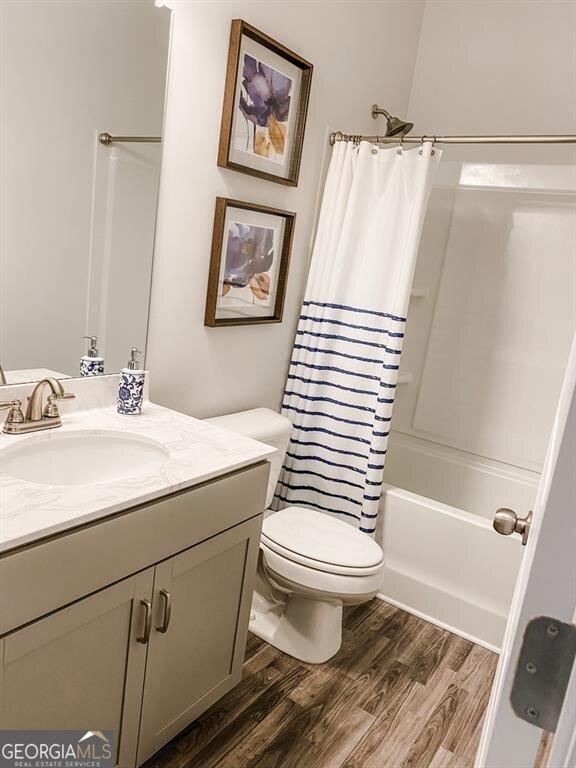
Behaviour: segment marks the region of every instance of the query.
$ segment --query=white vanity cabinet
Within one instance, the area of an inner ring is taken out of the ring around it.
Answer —
[[[117,740],[117,765],[130,768],[140,764],[236,684],[241,676],[268,474],[266,461],[191,489],[0,556],[0,729],[73,729],[112,730]]]

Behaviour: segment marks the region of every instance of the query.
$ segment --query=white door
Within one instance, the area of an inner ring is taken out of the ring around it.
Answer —
[[[537,496],[524,559],[520,570],[477,758],[475,768],[532,768],[544,730],[517,717],[510,702],[512,685],[526,626],[534,618],[546,616],[568,623],[574,623],[576,608],[576,339],[570,356]],[[548,768],[574,768],[576,756],[576,673],[573,673],[553,740],[552,751],[548,764]]]

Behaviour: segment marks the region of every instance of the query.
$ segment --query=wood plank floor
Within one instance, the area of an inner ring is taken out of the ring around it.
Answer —
[[[242,682],[149,761],[146,768],[472,768],[498,656],[474,644],[376,599],[345,612],[343,646],[337,655],[324,665],[307,665],[282,653],[250,634]]]

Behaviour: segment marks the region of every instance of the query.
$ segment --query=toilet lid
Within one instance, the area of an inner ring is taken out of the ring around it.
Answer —
[[[317,511],[299,507],[288,507],[265,518],[262,533],[262,541],[267,544],[278,544],[289,556],[290,552],[321,563],[354,568],[368,568],[381,564],[383,557],[382,549],[373,539],[344,522]]]

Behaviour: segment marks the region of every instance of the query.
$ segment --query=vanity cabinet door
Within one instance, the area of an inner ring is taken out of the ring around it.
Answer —
[[[231,688],[240,680],[246,641],[262,518],[258,516],[202,543],[156,566],[153,605],[153,625],[149,643],[141,723],[138,764],[143,762]]]
[[[146,645],[136,640],[145,629],[145,605],[141,601],[151,601],[154,569],[151,568],[68,606],[0,639],[0,729],[63,730],[110,730],[114,732],[117,750],[117,765],[128,768],[135,765],[140,707],[146,657]]]

